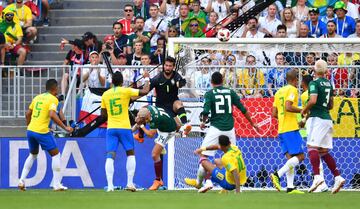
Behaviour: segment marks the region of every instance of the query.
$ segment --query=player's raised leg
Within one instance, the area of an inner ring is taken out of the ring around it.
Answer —
[[[189,123],[188,125],[188,121],[185,109],[182,102],[180,100],[176,100],[173,105],[173,109],[177,116],[180,120],[184,128],[183,127],[183,132],[184,136],[187,136],[190,132],[192,128],[192,127]]]

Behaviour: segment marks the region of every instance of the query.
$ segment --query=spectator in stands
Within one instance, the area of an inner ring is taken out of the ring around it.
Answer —
[[[43,25],[44,27],[48,27],[50,23],[50,21],[48,17],[49,9],[50,11],[50,6],[48,0],[41,0],[41,7],[42,11],[41,12],[38,6],[38,2],[40,1],[34,0],[25,0],[25,2],[24,4],[30,8],[32,12],[33,18],[34,19],[40,16],[40,13],[42,13],[43,21]]]
[[[171,24],[171,21],[174,19],[179,17],[179,0],[163,0],[161,5],[160,8],[160,13],[162,13],[165,19],[168,23],[169,24]]]
[[[194,2],[192,4],[192,11],[189,13],[188,18],[190,18],[195,17],[201,21],[206,22],[207,22],[207,15],[202,9],[201,11],[200,5],[200,1],[198,0],[194,0]]]
[[[129,36],[128,36],[130,48],[134,45],[134,41],[137,39],[141,40],[143,43],[143,52],[149,54],[150,54],[150,40],[151,36],[150,32],[146,31],[144,31],[144,27],[145,21],[143,17],[140,16],[135,18],[135,22],[134,33]]]
[[[291,8],[287,7],[281,13],[281,19],[283,24],[286,25],[287,29],[287,33],[289,38],[296,38],[298,35],[298,33],[300,25],[300,21],[295,18],[293,10]]]
[[[205,26],[206,25],[202,23],[201,20],[196,18],[197,17],[193,17],[188,20],[187,19],[188,23],[187,25],[185,24],[184,23],[183,28],[185,32],[185,37],[190,38],[196,38],[205,37],[205,34],[203,33],[203,29]]]
[[[90,54],[90,52],[94,51],[101,52],[102,42],[97,39],[96,35],[95,35],[91,32],[85,32],[82,37],[83,45],[84,43],[85,50],[87,54]]]
[[[265,34],[259,31],[258,30],[258,21],[256,17],[251,17],[247,22],[247,24],[244,31],[242,35],[243,38],[264,38]]]
[[[89,57],[90,64],[83,65],[85,66],[84,67],[82,71],[82,77],[83,83],[87,86],[85,87],[94,88],[101,88],[105,87],[106,75],[107,70],[103,67],[101,67],[99,54],[97,51],[94,51],[90,52]]]
[[[209,17],[209,22],[206,26],[205,28],[204,26],[203,33],[204,33],[206,37],[215,37],[217,32],[216,33],[216,29],[215,25],[217,24],[218,18],[218,14],[215,12],[210,12]]]
[[[287,29],[286,25],[282,24],[278,26],[277,29],[276,36],[274,37],[279,38],[288,38]]]
[[[341,0],[346,6],[346,10],[349,12],[346,14],[356,20],[359,18],[359,14],[358,7],[354,4],[348,0]]]
[[[220,72],[223,76],[224,85],[231,88],[236,88],[237,86],[238,75],[240,70],[233,67],[237,62],[236,57],[232,54],[228,54],[230,55],[225,56],[225,62],[226,63],[222,64],[230,67],[222,68],[221,67]]]
[[[204,11],[208,13],[212,11],[215,11],[219,16],[219,21],[222,21],[230,12],[230,7],[232,4],[230,1],[226,0],[216,0],[213,2],[214,1],[209,1],[207,6],[205,10]]]
[[[11,11],[13,10],[8,9],[7,11],[3,11],[3,14],[4,18],[0,23],[0,32],[4,34],[5,36],[6,44],[1,53],[1,62],[5,64],[5,51],[10,51],[11,55],[15,57],[18,56],[17,63],[17,65],[23,65],[25,61],[26,57],[27,51],[22,44],[23,32],[19,23],[15,22],[14,23],[14,18],[15,12]]]
[[[104,44],[103,42],[102,48],[100,53],[101,57],[100,58],[100,62],[104,61],[103,60],[102,54],[105,53],[109,58],[112,63],[116,65],[119,65],[118,60],[117,62],[120,52],[115,50],[116,49],[115,42],[115,37],[112,35],[106,35],[103,40]]]
[[[221,25],[224,27],[225,27],[234,21],[238,18],[238,9],[237,9],[232,6],[230,9],[230,14],[232,15],[230,15],[226,18],[221,21]]]
[[[16,0],[16,3],[11,4],[6,7],[3,12],[9,11],[13,11],[15,15],[13,19],[14,22],[19,23],[22,28],[24,36],[25,36],[24,42],[27,43],[34,40],[37,34],[37,30],[36,28],[32,26],[33,22],[32,12],[31,11],[29,7],[23,4],[23,0]]]
[[[326,10],[326,15],[321,18],[321,21],[325,23],[326,23],[331,20],[334,20],[335,18],[334,7],[332,6],[328,6]]]
[[[195,71],[193,73],[190,77],[191,77],[192,88],[194,88],[197,90],[194,92],[195,96],[196,97],[203,96],[207,90],[211,88],[211,82],[210,84],[211,78],[211,73],[209,65],[211,64],[211,60],[207,57],[203,57],[201,60],[201,62],[199,68]]]
[[[293,10],[294,15],[295,13],[295,17],[298,21],[303,22],[307,20],[308,20],[308,16],[309,10],[307,6],[305,5],[306,1],[307,0],[298,0],[296,6],[292,8]]]
[[[360,60],[360,57],[358,53],[341,53],[338,57],[338,64],[341,65],[351,65],[356,61]]]
[[[179,34],[177,30],[176,26],[170,26],[167,32],[167,37],[179,37]]]
[[[250,9],[255,6],[255,1],[253,0],[238,0],[240,1],[235,1],[234,3],[234,7],[238,9],[238,14],[241,15]]]
[[[150,4],[150,14],[151,18],[150,18],[145,21],[145,25],[144,29],[145,31],[149,31],[151,34],[150,43],[151,49],[151,53],[153,53],[156,49],[157,39],[161,38],[159,37],[161,36],[165,36],[168,28],[166,21],[163,20],[159,15],[159,9],[157,5],[152,4],[151,6]]]
[[[127,56],[127,65],[129,65],[136,66],[141,65],[141,57],[143,54],[143,42],[140,40],[138,39],[133,42],[134,52],[135,53],[129,54]]]
[[[267,16],[259,18],[259,31],[265,34],[270,37],[275,37],[276,35],[277,26],[281,24],[281,21],[276,18],[277,10],[277,8],[275,4],[273,4],[268,7],[268,12]]]
[[[179,33],[181,37],[185,35],[185,32],[181,30],[182,22],[183,24],[188,17],[189,13],[189,8],[187,4],[180,4],[179,11],[179,17],[174,19],[171,21],[171,25],[176,27],[179,32]]]
[[[164,58],[164,50],[166,43],[166,38],[164,37],[160,37],[157,41],[156,47],[155,51],[151,54],[151,63],[154,65],[163,64]]]
[[[355,29],[355,33],[352,34],[347,37],[350,38],[360,38],[360,20],[357,20],[356,23]]]
[[[123,26],[122,24],[118,22],[114,22],[113,25],[113,36],[115,40],[114,45],[115,43],[114,50],[114,54],[117,55],[123,53],[132,53],[132,49],[131,46],[128,46],[128,36],[123,34],[122,33]]]
[[[144,18],[145,20],[149,18],[150,17],[149,12],[149,6],[147,2],[145,1],[147,0],[134,0],[134,4],[133,8],[135,17],[139,17],[140,16]]]
[[[336,54],[329,54],[327,58],[327,62],[329,67],[329,71],[328,78],[331,82],[333,86],[335,89],[335,95],[344,95],[345,93],[345,91],[348,87],[348,72],[346,68],[335,68],[337,67],[334,67],[338,65],[337,61],[337,57]]]
[[[302,72],[302,74],[306,74],[314,76],[314,69],[313,67],[315,63],[316,59],[316,54],[314,52],[310,52],[306,54],[305,59],[305,63],[303,65],[307,66],[311,66],[309,67],[301,70],[304,71],[306,72]]]
[[[239,75],[238,83],[239,85],[242,97],[247,98],[262,98],[264,94],[265,80],[265,78],[263,72],[255,67],[256,64],[256,60],[255,56],[251,55],[246,56],[246,61],[245,65],[248,66],[254,66],[254,67],[250,67],[242,70]]]
[[[77,81],[77,88],[80,84],[80,77],[81,69],[76,67],[76,66],[81,65],[88,63],[88,58],[83,50],[84,46],[83,47],[83,42],[79,39],[75,39],[72,44],[72,48],[67,54],[65,59],[63,63],[65,65],[69,65],[74,66],[72,70],[74,71],[75,70],[76,71]],[[61,84],[61,94],[65,97],[66,93],[68,87],[69,79],[69,73],[73,73],[71,72],[65,72],[62,77]]]
[[[301,23],[299,29],[299,33],[298,38],[315,38],[309,34],[309,29],[307,25],[303,23]]]
[[[128,4],[127,3],[124,7],[124,15],[125,17],[118,20],[116,21],[120,23],[121,23],[122,27],[121,34],[126,35],[131,35],[133,33],[133,29],[132,24],[134,20],[134,11],[132,5]]]
[[[286,73],[290,70],[292,69],[288,68],[281,67],[285,65],[285,59],[284,55],[280,52],[276,54],[275,59],[276,65],[277,67],[270,70],[267,74],[267,82],[268,92],[268,96],[273,97],[278,89],[286,85]]]
[[[322,35],[321,37],[324,38],[341,38],[343,37],[337,34],[336,33],[336,24],[333,20],[329,20],[327,23],[327,34]]]
[[[347,37],[355,32],[355,20],[351,17],[346,15],[347,13],[346,6],[343,1],[339,1],[335,3],[334,10],[337,16],[334,21],[336,22],[337,28],[337,34],[341,35],[341,36],[346,38]]]
[[[317,8],[310,8],[309,11],[309,15],[310,19],[305,22],[309,29],[309,35],[314,37],[317,38],[318,38],[327,33],[327,27],[325,23],[320,20],[319,19],[319,9]]]

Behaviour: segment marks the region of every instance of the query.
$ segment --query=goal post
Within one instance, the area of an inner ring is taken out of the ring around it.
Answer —
[[[283,82],[286,70],[294,69],[298,70],[299,82],[298,86],[299,96],[303,93],[301,82],[304,76],[313,72],[313,64],[316,59],[323,59],[329,63],[327,76],[334,86],[334,109],[330,111],[334,125],[334,149],[330,151],[336,160],[342,176],[346,179],[345,189],[360,189],[360,66],[360,38],[302,38],[290,39],[269,38],[257,39],[233,38],[226,42],[222,42],[215,38],[169,38],[168,45],[168,54],[174,57],[179,61],[178,70],[187,80],[187,86],[181,89],[179,96],[183,100],[188,117],[194,128],[192,134],[186,138],[177,137],[168,144],[168,189],[190,189],[184,182],[184,177],[195,178],[198,164],[198,157],[193,154],[194,150],[200,146],[205,133],[199,129],[199,113],[202,109],[204,93],[211,88],[210,83],[210,76],[212,72],[219,71],[224,75],[224,85],[233,88],[238,94],[242,102],[250,112],[254,121],[259,124],[261,131],[257,132],[252,129],[240,112],[234,108],[233,113],[238,146],[242,150],[247,170],[248,180],[244,189],[271,189],[272,185],[270,181],[269,174],[282,166],[286,160],[282,154],[277,136],[277,121],[271,117],[271,111],[274,93],[282,86],[287,84]],[[312,170],[306,153],[306,158],[296,169],[295,186],[306,189],[312,182]],[[333,176],[324,162],[325,179],[328,186],[333,187]],[[303,137],[303,144],[306,152],[306,130],[301,130]],[[284,63],[280,63],[276,58],[279,53],[284,57]],[[257,64],[248,62],[248,56],[253,56]],[[286,187],[286,182],[283,178],[281,186]],[[207,64],[202,63],[204,58],[208,58]],[[221,153],[217,153],[216,157],[221,157]],[[299,107],[301,103],[299,98]]]

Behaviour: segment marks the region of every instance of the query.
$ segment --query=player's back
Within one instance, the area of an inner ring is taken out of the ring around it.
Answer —
[[[101,108],[106,108],[107,112],[108,120],[107,128],[111,128],[126,129],[130,129],[131,127],[129,119],[128,110],[129,105],[131,97],[138,96],[139,94],[139,90],[130,88],[118,87],[113,87],[105,92],[102,96]]]
[[[274,101],[274,105],[277,109],[278,125],[278,133],[290,132],[291,131],[298,130],[299,128],[297,120],[297,113],[290,112],[286,111],[286,102],[289,101],[293,102],[291,106],[297,107],[298,105],[298,92],[296,88],[294,86],[290,85],[286,85],[278,90],[275,95]]]
[[[44,134],[49,132],[50,115],[49,112],[51,110],[56,111],[58,104],[58,99],[53,95],[49,93],[42,93],[44,94],[37,95],[32,101],[29,108],[30,109],[32,110],[31,120],[29,125],[28,126],[27,130],[32,131],[38,133]]]
[[[164,109],[153,106],[149,106],[147,107],[151,114],[151,118],[150,127],[152,129],[157,129],[162,132],[172,132],[176,130],[176,123],[174,119],[166,113]]]
[[[241,185],[245,183],[246,181],[246,166],[242,156],[242,154],[239,148],[235,145],[231,145],[231,146],[227,152],[222,156],[221,161],[223,165],[224,165],[227,172],[226,173],[226,179],[229,183],[234,184],[235,184],[234,178],[232,173],[230,172],[235,169],[239,172],[240,182]]]
[[[330,99],[333,95],[333,88],[330,81],[324,78],[317,78],[309,83],[309,96],[310,98],[312,94],[317,95],[317,99],[316,103],[310,110],[310,117],[319,117],[319,118],[331,120],[331,118],[328,107]]]

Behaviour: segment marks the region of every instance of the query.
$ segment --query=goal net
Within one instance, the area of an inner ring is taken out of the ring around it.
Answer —
[[[253,119],[260,125],[260,132],[255,131],[235,107],[233,111],[237,141],[237,145],[242,151],[246,166],[248,179],[244,189],[271,189],[272,185],[269,175],[280,168],[286,161],[282,154],[277,135],[277,122],[271,115],[273,96],[278,89],[286,84],[285,77],[286,72],[291,69],[298,69],[299,83],[298,88],[300,96],[303,92],[301,82],[305,75],[313,75],[313,65],[317,59],[323,59],[328,62],[328,78],[333,84],[335,91],[334,107],[331,113],[334,125],[334,148],[330,151],[336,160],[341,174],[346,180],[345,189],[360,189],[360,98],[360,39],[235,39],[225,42],[221,42],[217,39],[203,39],[169,38],[169,54],[179,59],[178,70],[187,80],[187,86],[181,90],[180,96],[184,103],[190,122],[194,127],[192,135],[186,138],[177,137],[174,141],[170,142],[168,148],[168,189],[186,189],[191,188],[184,183],[184,178],[196,178],[199,158],[193,154],[194,149],[199,148],[206,132],[199,129],[199,114],[202,110],[204,93],[211,88],[210,81],[211,73],[217,71],[223,74],[225,86],[233,88],[239,95],[242,102],[250,112]],[[295,187],[306,189],[312,184],[312,169],[307,154],[305,161],[295,168]],[[324,171],[326,183],[330,189],[334,183],[334,178],[324,162]],[[306,153],[306,130],[301,130],[304,148]],[[286,181],[284,177],[281,182],[283,188],[286,188]],[[220,151],[216,157],[221,157]],[[299,107],[301,103],[299,98]]]

